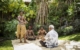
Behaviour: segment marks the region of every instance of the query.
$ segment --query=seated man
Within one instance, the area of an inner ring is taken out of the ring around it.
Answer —
[[[42,37],[42,40],[40,42],[41,45],[45,47],[52,48],[58,46],[58,33],[54,30],[54,26],[52,25],[49,26],[49,31],[43,39]]]
[[[27,39],[30,40],[35,40],[36,39],[33,31],[31,26],[29,26],[29,29],[27,31]]]
[[[47,33],[46,30],[45,31],[43,27],[42,26],[38,32],[38,37],[36,38],[40,39],[43,38],[46,34]]]

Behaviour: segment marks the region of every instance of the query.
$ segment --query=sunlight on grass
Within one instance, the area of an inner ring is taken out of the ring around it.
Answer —
[[[13,48],[10,40],[6,40],[6,41],[0,43],[0,50],[13,50]]]
[[[69,36],[62,36],[58,38],[61,40],[71,40],[80,41],[80,33],[76,33],[78,34],[67,35]]]

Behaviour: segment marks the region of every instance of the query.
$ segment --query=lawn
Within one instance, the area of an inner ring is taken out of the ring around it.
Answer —
[[[7,41],[0,42],[0,50],[13,50],[12,43],[11,45],[11,40],[5,40]]]
[[[76,33],[71,35],[66,36],[62,36],[58,38],[61,40],[71,40],[80,41],[80,33]]]

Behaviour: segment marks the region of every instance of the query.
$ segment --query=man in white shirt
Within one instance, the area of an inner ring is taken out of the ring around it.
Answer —
[[[58,46],[58,33],[54,30],[54,26],[52,25],[49,26],[49,31],[43,39],[42,37],[42,40],[40,42],[41,45],[45,47],[52,48]]]

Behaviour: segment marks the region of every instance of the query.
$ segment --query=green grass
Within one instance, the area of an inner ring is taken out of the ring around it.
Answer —
[[[58,38],[61,40],[71,40],[80,41],[80,33],[76,33],[71,35],[66,36],[62,36]]]
[[[3,42],[0,42],[0,50],[13,50],[13,47],[11,43],[11,40],[7,40]]]

